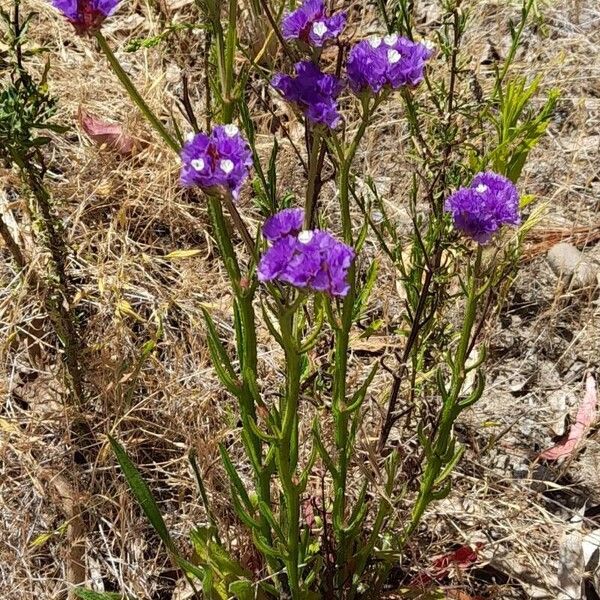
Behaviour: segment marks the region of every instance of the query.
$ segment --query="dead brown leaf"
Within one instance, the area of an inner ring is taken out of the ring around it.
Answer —
[[[99,145],[104,145],[124,156],[128,156],[132,154],[135,146],[134,139],[125,132],[122,125],[105,121],[87,111],[81,106],[78,113],[78,120],[82,128],[92,141]]]
[[[586,380],[586,391],[578,410],[575,423],[571,428],[567,437],[560,441],[554,446],[544,451],[540,454],[540,458],[547,460],[555,460],[573,453],[597,417],[597,391],[594,377],[589,373]]]

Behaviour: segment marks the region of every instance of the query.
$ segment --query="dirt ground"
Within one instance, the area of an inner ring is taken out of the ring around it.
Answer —
[[[233,523],[225,478],[218,466],[218,442],[235,439],[236,419],[232,403],[220,389],[210,367],[202,332],[201,305],[209,306],[227,334],[230,295],[206,226],[205,207],[190,202],[178,187],[178,165],[148,130],[89,41],[77,38],[43,0],[25,1],[40,14],[31,39],[51,49],[50,89],[60,100],[58,120],[74,126],[67,135],[55,140],[50,180],[73,252],[70,267],[79,289],[78,308],[84,316],[88,366],[98,393],[84,412],[97,437],[87,439],[60,398],[65,391],[57,370],[55,342],[39,304],[12,281],[15,275],[5,251],[0,269],[0,357],[3,362],[0,413],[0,596],[7,600],[60,597],[81,561],[97,589],[125,591],[144,599],[185,598],[183,588],[117,473],[103,434],[118,432],[158,498],[170,529],[182,538],[203,516],[187,457],[190,449],[197,453],[219,520]],[[477,562],[466,569],[452,568],[444,584],[454,598],[555,599],[600,598],[594,564],[581,554],[594,548],[594,533],[600,529],[600,437],[593,426],[575,453],[563,461],[542,461],[538,455],[574,424],[588,373],[600,375],[600,303],[596,283],[581,289],[551,269],[546,254],[560,239],[577,245],[597,276],[600,271],[600,10],[599,0],[538,0],[538,16],[527,30],[515,71],[543,77],[543,89],[560,88],[561,99],[548,134],[532,154],[519,187],[546,205],[546,213],[525,251],[522,268],[493,335],[485,396],[457,423],[457,436],[468,446],[450,496],[432,507],[422,528],[420,555],[435,557],[461,545],[481,543]],[[182,74],[189,76],[192,101],[202,110],[200,41],[193,39],[182,53],[158,49],[118,54],[155,109],[176,114]],[[407,136],[398,103],[368,135],[359,158],[387,191],[386,201],[393,209],[403,186],[395,145]],[[489,73],[490,56],[503,56],[509,44],[508,18],[519,16],[519,2],[472,0],[474,22],[467,43],[476,73]],[[80,107],[111,121],[123,123],[139,148],[127,159],[91,142],[76,121]],[[156,34],[161,26],[145,5],[122,6],[104,29],[113,48],[129,39]],[[16,175],[0,171],[0,206],[34,260],[43,261],[20,214]],[[281,177],[285,187],[300,191],[290,148],[282,142]],[[382,272],[378,294],[384,306],[399,306],[392,274]],[[359,1],[353,8],[365,35],[380,29]],[[424,34],[437,17],[434,3],[417,2]],[[266,377],[278,358],[265,343],[261,355]],[[166,2],[171,15],[191,13],[190,1]],[[143,362],[142,346],[162,331],[156,352]],[[272,143],[265,114],[258,146],[267,152]],[[168,258],[169,253],[186,248],[198,251],[187,258]],[[249,208],[243,215],[252,229],[259,225],[258,218]],[[72,451],[86,438],[90,446]]]

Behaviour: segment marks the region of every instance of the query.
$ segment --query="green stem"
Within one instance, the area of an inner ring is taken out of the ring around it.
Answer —
[[[468,272],[469,285],[464,319],[458,347],[453,362],[451,388],[446,397],[439,420],[439,425],[432,444],[431,451],[411,515],[410,520],[403,533],[399,542],[399,551],[403,548],[417,528],[429,504],[434,500],[435,484],[448,459],[447,455],[452,436],[453,425],[461,410],[459,403],[459,398],[466,376],[465,363],[468,357],[474,323],[481,293],[479,286],[479,281],[481,273],[482,247],[478,245],[474,266]],[[380,598],[381,589],[389,575],[391,565],[385,564],[375,578],[370,588],[367,598],[372,599]]]
[[[385,523],[388,516],[394,507],[389,499],[392,498],[394,488],[397,483],[397,468],[400,455],[394,452],[389,458],[389,464],[386,468],[387,478],[385,486],[385,496],[381,497],[376,517],[371,528],[371,532],[366,542],[356,554],[356,563],[353,575],[353,583],[348,595],[348,600],[354,600],[358,592],[358,586],[354,584],[354,581],[359,582],[369,562],[372,558],[373,550],[380,539],[380,533]]]
[[[478,290],[482,256],[482,247],[478,244],[474,267],[470,273],[468,293],[462,330],[460,339],[453,363],[452,383],[450,391],[444,403],[440,417],[437,435],[432,448],[433,452],[427,463],[417,499],[412,511],[411,518],[402,538],[403,545],[416,529],[427,507],[433,499],[435,483],[445,465],[445,458],[447,454],[451,438],[454,423],[460,412],[459,398],[466,376],[465,365],[468,358],[468,353],[480,295]]]
[[[318,128],[314,128],[311,147],[308,159],[308,176],[305,201],[304,228],[309,229],[312,227],[313,215],[316,203],[316,196],[315,192],[316,186],[316,182],[318,175],[319,156],[321,145],[321,137]]]
[[[281,335],[283,342],[286,361],[286,383],[285,404],[282,417],[282,433],[281,440],[278,446],[278,465],[286,508],[286,518],[287,532],[287,554],[286,565],[288,573],[288,582],[292,599],[300,599],[299,552],[300,530],[300,486],[296,483],[298,430],[298,421],[297,417],[300,391],[300,357],[298,351],[297,326],[295,310],[285,309],[279,318]]]
[[[242,420],[252,419],[256,422],[256,410],[248,377],[253,377],[256,381],[257,367],[257,345],[254,310],[252,305],[253,293],[240,288],[241,271],[227,229],[221,203],[219,198],[208,196],[208,207],[220,252],[233,289],[236,295],[236,299],[242,326],[242,354],[239,359],[242,366],[242,378],[243,388],[241,396],[240,409],[242,413]],[[262,464],[262,446],[261,441],[248,425],[244,427],[249,446],[247,450],[248,455],[256,457],[258,464],[253,464],[258,494],[261,500],[270,506],[270,469]],[[271,538],[270,528],[266,519],[261,517],[261,531],[264,537],[270,542]]]
[[[337,453],[337,474],[334,492],[333,525],[337,540],[336,560],[337,558],[336,587],[339,594],[346,578],[345,567],[350,550],[345,531],[346,505],[346,490],[349,453],[349,415],[346,409],[349,336],[351,330],[356,294],[356,269],[353,261],[348,273],[349,290],[343,302],[341,325],[335,332],[335,364],[332,408],[335,426],[335,441]],[[344,243],[353,246],[353,239],[349,197],[350,173],[352,163],[369,121],[369,112],[367,102],[363,102],[363,113],[361,123],[347,152],[341,157],[339,185],[339,195]]]
[[[492,95],[492,100],[495,100],[498,94],[500,93],[502,84],[512,64],[517,51],[519,48],[522,35],[535,0],[524,0],[522,10],[522,17],[518,27],[512,34],[512,39],[510,48],[500,73],[497,77]]]
[[[235,226],[243,240],[251,257],[256,261],[258,261],[258,257],[256,251],[255,243],[246,226],[230,194],[226,192],[221,198],[226,207],[229,214]]]
[[[146,103],[112,51],[101,31],[96,31],[95,36],[100,48],[107,58],[111,67],[132,100],[168,146],[174,151],[179,154],[180,150],[180,146],[176,140],[171,136],[162,123]]]
[[[237,0],[229,0],[229,16],[227,34],[227,40],[225,56],[225,63],[223,71],[222,89],[223,105],[222,118],[224,123],[228,123],[232,120],[235,107],[235,99],[233,95],[235,67],[235,51],[237,40]]]

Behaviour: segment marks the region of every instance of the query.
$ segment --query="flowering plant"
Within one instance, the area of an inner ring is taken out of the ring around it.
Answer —
[[[306,0],[300,7],[284,16],[281,25],[282,34],[286,40],[298,40],[316,47],[322,47],[326,41],[335,39],[341,34],[346,22],[346,14],[340,11],[330,16],[326,14],[324,0]]]
[[[380,599],[431,503],[450,493],[453,471],[465,450],[453,433],[458,416],[481,397],[485,386],[486,324],[498,309],[513,277],[528,217],[518,178],[528,152],[542,135],[556,99],[552,95],[538,114],[522,111],[535,89],[522,84],[520,93],[502,94],[516,80],[506,80],[514,50],[496,75],[487,98],[474,107],[461,63],[461,42],[468,20],[458,1],[445,2],[444,27],[437,32],[435,53],[413,27],[414,3],[401,0],[401,11],[393,18],[380,2],[388,33],[353,41],[347,56],[341,37],[348,15],[326,11],[323,0],[307,0],[294,10],[280,15],[267,0],[253,8],[269,22],[282,50],[280,73],[268,73],[254,60],[237,74],[239,11],[235,0],[225,8],[216,0],[199,3],[210,31],[215,65],[213,87],[206,90],[207,127],[202,132],[193,118],[194,132],[184,144],[179,127],[170,128],[149,108],[114,55],[99,27],[117,2],[53,2],[79,31],[91,34],[135,104],[180,161],[180,184],[205,206],[231,290],[230,316],[235,334],[235,353],[223,338],[211,314],[204,308],[206,344],[218,379],[235,404],[240,425],[235,434],[244,458],[235,458],[229,448],[220,444],[220,460],[230,482],[232,508],[252,547],[253,561],[243,561],[238,542],[224,542],[196,461],[192,461],[206,513],[206,525],[191,532],[194,558],[186,558],[170,535],[152,497],[119,442],[109,440],[135,495],[192,588],[209,598]],[[280,198],[276,141],[266,169],[246,91],[262,81],[271,82],[260,97],[281,95],[295,110],[304,128],[305,149],[301,149],[281,125],[299,160],[304,194]],[[381,120],[387,102],[400,104],[408,148],[401,154],[413,185],[384,199],[363,163],[362,144]],[[375,318],[371,297],[384,259],[402,291],[402,310],[396,321]],[[381,328],[401,339],[399,352],[382,351],[370,364],[360,363],[353,351],[353,341],[374,335]],[[274,348],[277,381],[265,382],[259,335],[268,335]],[[396,221],[389,208],[403,205],[411,219],[408,231]],[[325,210],[326,169],[334,186]],[[247,198],[251,173],[255,208]],[[527,1],[521,17],[527,19],[532,3]],[[512,112],[510,103],[522,103]]]

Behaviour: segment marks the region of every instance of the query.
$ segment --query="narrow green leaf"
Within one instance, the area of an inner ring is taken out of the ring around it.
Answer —
[[[97,592],[83,588],[74,588],[74,593],[77,597],[83,600],[134,600],[131,596],[119,593],[109,592]]]
[[[286,537],[283,532],[269,506],[263,501],[259,501],[258,506],[259,511],[265,519],[281,540],[284,544],[286,541]]]
[[[220,443],[219,450],[223,465],[229,477],[231,483],[245,507],[250,513],[254,512],[254,508],[243,483],[236,470],[225,447]]]
[[[326,467],[331,474],[334,480],[337,480],[338,476],[338,472],[334,464],[333,460],[325,448],[320,437],[320,432],[317,420],[315,419],[313,422],[313,428],[312,428],[315,447],[317,448],[318,453]]]
[[[365,283],[357,297],[353,309],[353,317],[356,321],[361,316],[365,307],[366,307],[376,281],[379,268],[378,260],[373,260],[369,267],[367,274]]]
[[[443,483],[451,474],[460,460],[464,453],[465,448],[460,444],[458,448],[437,478],[434,485],[437,487]]]
[[[205,321],[209,340],[214,344],[215,351],[220,363],[225,367],[231,378],[235,379],[235,372],[232,366],[228,355],[220,340],[216,327],[212,318],[208,311],[203,306],[201,308]]]
[[[234,596],[238,600],[255,600],[256,596],[256,590],[251,581],[244,579],[233,581],[233,582],[229,584],[228,590],[229,594]]]
[[[359,409],[362,404],[364,400],[369,387],[372,382],[374,377],[377,372],[379,366],[379,362],[375,362],[369,374],[363,383],[360,387],[353,395],[350,404],[346,407],[346,412],[351,413]]]
[[[157,504],[152,495],[149,488],[139,472],[123,448],[116,439],[109,435],[108,439],[130,488],[141,508],[157,533],[169,551],[176,555],[178,554],[174,543],[168,531]]]
[[[258,550],[264,555],[277,560],[283,560],[284,556],[281,552],[279,552],[265,541],[262,538],[259,532],[255,530],[253,533],[253,541]]]

